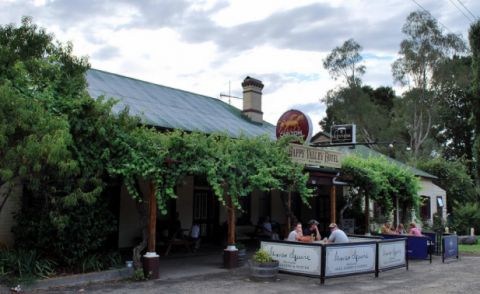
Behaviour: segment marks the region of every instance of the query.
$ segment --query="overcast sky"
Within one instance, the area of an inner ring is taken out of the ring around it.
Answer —
[[[282,113],[293,107],[309,113],[317,132],[319,120],[324,116],[325,107],[320,101],[327,91],[337,85],[323,68],[322,61],[331,50],[351,37],[363,47],[363,55],[367,70],[363,79],[365,84],[373,86],[394,86],[390,68],[397,55],[402,38],[401,28],[410,12],[421,9],[415,2],[427,10],[438,20],[445,31],[461,35],[467,41],[468,31],[473,18],[480,16],[480,0],[347,0],[343,1],[275,0],[140,0],[136,1],[120,0],[105,1],[95,0],[0,0],[0,24],[19,23],[22,16],[33,16],[33,21],[54,34],[61,42],[72,41],[76,55],[88,56],[93,68],[99,69],[188,91],[218,98],[220,93],[230,93],[234,96],[242,96],[241,82],[248,75],[262,80],[265,85],[263,100],[264,119],[275,124]],[[241,101],[232,98],[233,105],[241,105]]]

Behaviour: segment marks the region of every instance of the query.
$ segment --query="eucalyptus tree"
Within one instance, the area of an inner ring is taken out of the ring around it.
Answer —
[[[365,65],[361,64],[362,60],[361,52],[362,48],[355,40],[349,39],[342,44],[342,46],[334,48],[330,54],[323,60],[323,66],[335,80],[339,78],[343,78],[349,87],[361,85],[361,81],[360,77],[365,73]]]
[[[404,85],[410,86],[410,96],[413,100],[409,110],[410,116],[405,124],[410,136],[410,145],[413,151],[414,158],[417,158],[423,143],[428,139],[431,134],[431,129],[434,123],[434,115],[437,98],[432,88],[434,71],[446,58],[450,57],[457,52],[461,52],[465,50],[465,44],[459,37],[453,34],[445,34],[439,27],[437,22],[429,13],[422,11],[415,11],[408,16],[402,30],[406,37],[400,44],[399,57],[392,65],[392,71],[394,79]]]

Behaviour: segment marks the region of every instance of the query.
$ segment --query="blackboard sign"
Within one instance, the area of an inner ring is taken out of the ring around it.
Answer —
[[[331,143],[350,143],[355,144],[356,142],[356,125],[352,124],[348,125],[333,125],[331,128]]]
[[[442,237],[442,246],[443,250],[442,255],[442,261],[443,261],[448,258],[458,258],[458,236],[456,235],[445,235],[443,236]]]

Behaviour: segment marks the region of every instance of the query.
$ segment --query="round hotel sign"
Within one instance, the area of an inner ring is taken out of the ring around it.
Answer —
[[[279,138],[286,135],[294,135],[302,137],[306,143],[310,140],[312,133],[312,124],[310,119],[307,115],[300,111],[291,109],[284,113],[279,119],[276,126],[276,137]]]

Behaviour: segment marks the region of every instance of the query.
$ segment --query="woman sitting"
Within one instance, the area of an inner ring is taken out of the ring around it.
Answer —
[[[409,235],[420,236],[422,236],[421,229],[417,227],[415,223],[413,222],[411,223],[410,223],[409,227],[410,227],[409,231]]]

